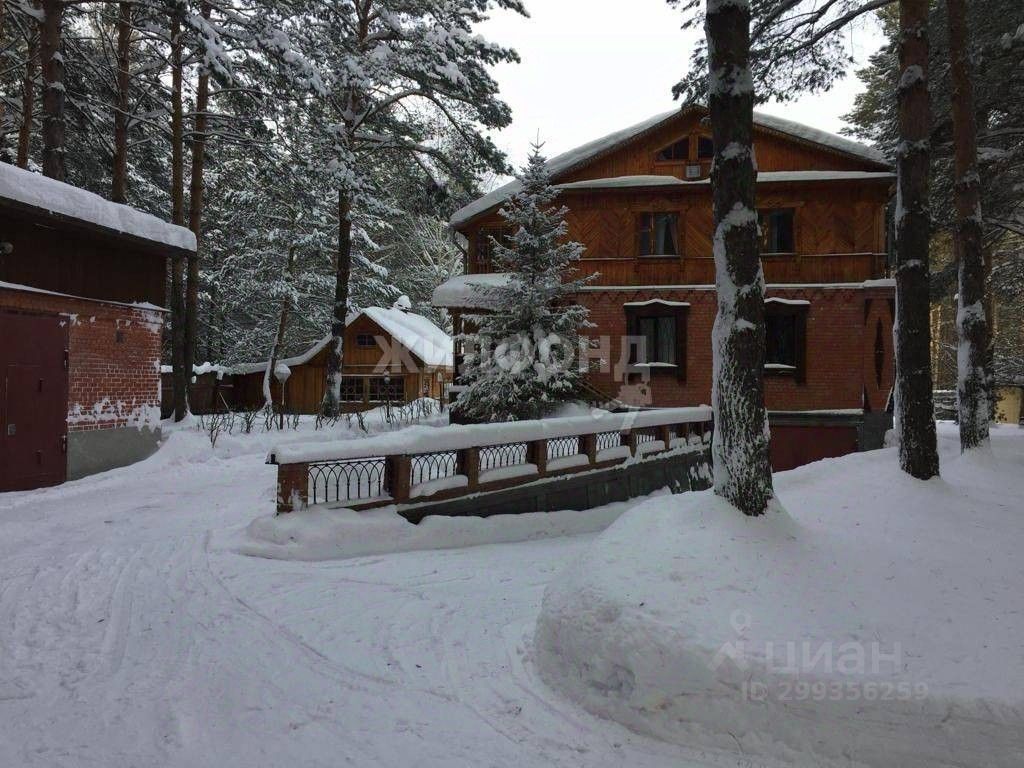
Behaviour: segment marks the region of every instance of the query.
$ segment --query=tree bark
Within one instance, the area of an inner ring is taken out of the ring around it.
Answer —
[[[988,444],[990,411],[987,370],[988,328],[985,303],[985,267],[980,199],[980,179],[977,161],[977,131],[969,56],[967,11],[964,0],[947,0],[952,88],[951,104],[954,147],[955,203],[957,218],[954,239],[955,254],[958,260],[958,307],[957,320],[958,344],[958,412],[961,449],[965,451]]]
[[[182,95],[182,50],[180,21],[176,14],[172,19],[170,28],[171,48],[171,185],[172,223],[184,226],[183,118]],[[187,392],[192,376],[191,368],[186,367],[185,336],[184,278],[185,260],[183,256],[175,255],[172,260],[171,295],[173,382],[174,421],[183,421],[188,411]]]
[[[43,115],[42,130],[43,148],[42,155],[44,176],[62,181],[66,178],[65,155],[65,105],[64,64],[61,51],[62,43],[62,28],[65,5],[63,0],[42,0],[41,9],[44,15],[40,27],[40,48],[43,83]]]
[[[185,351],[186,369],[191,371],[195,358],[198,329],[198,298],[201,237],[201,223],[204,201],[205,144],[208,118],[207,113],[209,105],[209,73],[202,67],[198,76],[193,136],[191,142],[191,168],[189,214],[189,226],[197,239],[197,251],[187,259],[187,289],[185,311]],[[204,19],[210,19],[211,8],[209,2],[202,2],[201,13]]]
[[[763,370],[765,351],[764,284],[759,252],[752,145],[754,96],[749,63],[749,7],[744,4],[709,3],[705,26],[709,52],[709,104],[715,152],[712,174],[715,232],[713,245],[718,306],[713,333],[713,403],[715,419],[713,450],[715,491],[747,515],[763,515],[773,495],[769,450],[769,432],[763,393]]]
[[[336,416],[340,411],[340,393],[343,368],[343,347],[349,291],[349,284],[351,268],[351,200],[347,190],[340,189],[338,195],[339,239],[336,272],[335,301],[331,329],[332,341],[328,348],[327,369],[327,384],[324,403],[324,411],[327,415]]]
[[[899,136],[897,155],[896,266],[896,316],[894,332],[896,353],[895,414],[901,469],[917,479],[927,479],[939,473],[933,405],[930,350],[929,247],[930,231],[929,188],[931,115],[928,87],[928,0],[900,0],[899,82],[897,89]]]
[[[117,91],[114,115],[114,148],[112,168],[112,177],[111,200],[120,203],[127,203],[128,149],[130,78],[130,54],[132,30],[132,4],[128,2],[120,2],[119,7],[116,50],[117,68],[116,87]]]
[[[35,87],[37,63],[39,52],[39,36],[37,31],[31,31],[29,35],[26,65],[22,87],[22,119],[19,131],[17,154],[16,161],[19,168],[26,169],[28,164],[35,104]]]

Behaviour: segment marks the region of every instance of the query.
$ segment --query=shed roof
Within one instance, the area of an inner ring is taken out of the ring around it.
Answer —
[[[350,313],[346,319],[346,326],[350,325],[360,317],[366,316],[392,337],[394,341],[402,345],[429,367],[453,367],[453,343],[450,336],[426,317],[397,308],[368,307],[362,310]],[[308,363],[330,343],[332,336],[326,335],[301,354],[283,359],[279,361],[290,368]],[[231,373],[242,374],[261,372],[267,368],[267,361],[239,364],[231,367]]]
[[[553,180],[601,157],[655,130],[683,114],[707,111],[705,107],[691,104],[655,115],[645,120],[587,143],[549,159],[546,165]],[[760,128],[782,134],[799,141],[822,147],[834,152],[868,162],[882,169],[890,167],[886,157],[877,149],[846,138],[783,118],[755,111],[754,124]],[[454,213],[449,222],[452,227],[458,227],[507,200],[520,189],[520,181],[514,180],[470,203]]]
[[[7,163],[0,163],[0,202],[36,210],[43,215],[61,217],[116,234],[127,235],[189,252],[196,251],[196,238],[192,231],[184,227],[168,223],[157,217],[126,205],[111,202],[89,191],[17,167]]]

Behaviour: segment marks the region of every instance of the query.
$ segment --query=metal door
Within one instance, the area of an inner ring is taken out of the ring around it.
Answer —
[[[66,476],[66,453],[68,377],[67,372],[67,326],[59,316],[0,312],[0,491],[24,490],[62,483]]]

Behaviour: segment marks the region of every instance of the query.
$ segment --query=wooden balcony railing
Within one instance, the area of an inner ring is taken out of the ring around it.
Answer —
[[[597,275],[591,285],[706,285],[715,283],[714,264],[712,256],[612,257],[584,256],[580,261],[576,276]],[[767,283],[853,283],[886,277],[886,253],[831,253],[827,254],[763,254],[762,258]],[[493,272],[490,262],[473,258],[469,262],[469,272],[475,274]]]
[[[711,450],[712,416],[709,407],[664,409],[496,424],[465,425],[421,431],[409,438],[398,432],[362,440],[274,449],[267,461],[278,466],[277,510],[280,514],[313,505],[343,506],[356,509],[442,500],[535,482],[541,479],[589,471],[659,456]]]

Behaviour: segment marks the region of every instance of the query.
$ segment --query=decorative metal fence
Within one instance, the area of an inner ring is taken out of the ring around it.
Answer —
[[[362,508],[392,504],[406,504],[422,496],[437,500],[533,482],[549,473],[563,475],[610,467],[625,461],[641,461],[671,452],[707,451],[713,433],[709,413],[691,421],[672,420],[668,411],[665,424],[653,424],[649,414],[642,426],[633,427],[626,419],[620,429],[550,436],[441,451],[307,461],[278,462],[272,455],[271,463],[278,464],[278,510],[283,512],[311,504],[341,505]]]

